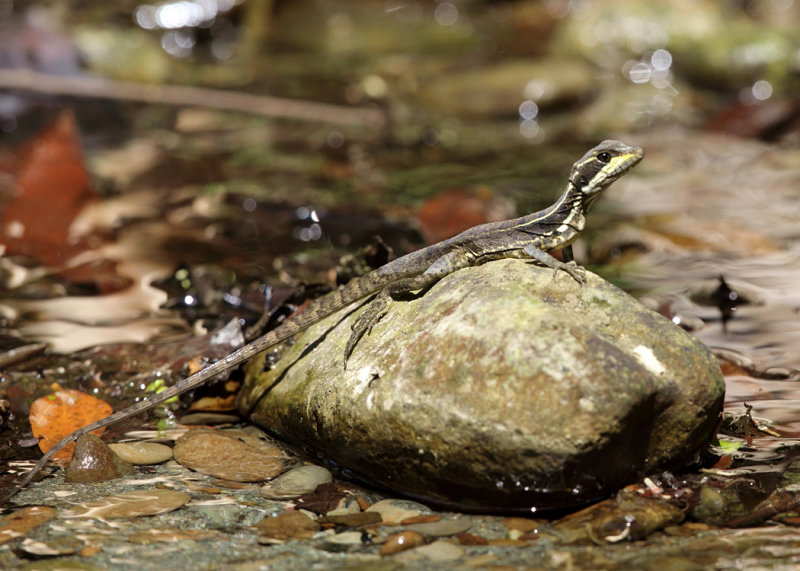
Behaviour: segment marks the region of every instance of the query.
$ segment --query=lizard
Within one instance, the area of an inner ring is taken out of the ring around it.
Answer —
[[[643,149],[613,140],[606,140],[590,150],[572,166],[565,189],[554,204],[540,211],[510,220],[480,224],[453,237],[402,256],[352,281],[312,303],[305,311],[224,357],[157,394],[77,430],[65,437],[45,453],[0,502],[4,503],[32,480],[58,451],[81,436],[152,409],[171,398],[198,387],[227,372],[258,354],[290,338],[332,314],[366,298],[375,297],[355,321],[344,352],[344,367],[359,341],[386,313],[392,301],[413,292],[423,292],[445,276],[463,268],[502,258],[524,258],[553,269],[555,277],[561,270],[580,284],[585,283],[585,270],[573,260],[571,245],[585,227],[587,212],[603,191],[637,164],[644,156]],[[563,261],[557,259],[549,253],[561,249]]]

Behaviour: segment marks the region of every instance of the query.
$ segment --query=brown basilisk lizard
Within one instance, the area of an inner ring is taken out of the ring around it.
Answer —
[[[459,269],[502,258],[521,258],[530,259],[553,269],[555,276],[561,269],[582,285],[585,280],[585,270],[572,260],[571,245],[583,229],[588,209],[608,186],[638,163],[643,157],[642,149],[608,139],[587,152],[572,168],[565,190],[553,205],[541,211],[511,220],[480,225],[467,230],[454,237],[405,255],[353,281],[313,303],[306,311],[207,367],[154,396],[73,432],[50,449],[1,501],[7,500],[28,483],[45,465],[56,452],[83,435],[153,408],[171,398],[206,383],[256,355],[302,331],[326,317],[364,298],[378,294],[354,324],[344,354],[345,366],[359,339],[375,325],[387,311],[392,300],[401,295],[426,289],[445,276]],[[559,261],[548,253],[559,249],[563,250],[565,261]]]

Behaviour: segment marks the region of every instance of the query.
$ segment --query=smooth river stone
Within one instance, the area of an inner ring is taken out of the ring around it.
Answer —
[[[582,286],[567,275],[520,260],[499,260],[453,273],[413,300],[394,303],[385,317],[360,341],[344,369],[343,352],[353,322],[362,309],[352,306],[301,333],[273,369],[263,372],[264,356],[250,361],[238,402],[239,409],[280,439],[309,452],[324,456],[362,480],[435,505],[464,510],[518,510],[524,513],[577,506],[612,492],[654,471],[681,469],[696,461],[716,431],[724,395],[724,381],[714,355],[690,334],[591,272]]]
[[[425,544],[425,539],[420,533],[412,531],[405,531],[391,535],[381,547],[378,553],[382,556],[392,555]]]
[[[283,462],[280,455],[271,454],[258,447],[246,443],[235,437],[221,431],[197,430],[186,433],[176,441],[173,451],[174,458],[178,463],[195,471],[222,479],[240,482],[254,482],[267,480],[279,474],[283,468]]]
[[[172,448],[163,444],[152,442],[128,442],[124,443],[115,443],[109,444],[109,448],[123,460],[134,465],[148,465],[162,463],[172,458]]]
[[[320,528],[320,524],[302,512],[296,511],[282,513],[276,516],[267,516],[254,525],[265,536],[275,539],[310,539]]]
[[[281,475],[264,485],[260,491],[262,496],[272,499],[293,499],[305,494],[313,493],[319,485],[332,482],[332,474],[324,467],[312,465],[296,467]]]
[[[135,473],[133,466],[119,457],[98,437],[92,434],[85,434],[78,438],[72,459],[65,470],[65,481],[72,483],[92,483],[110,480]]]
[[[404,520],[423,514],[429,514],[430,510],[427,506],[408,500],[390,498],[379,501],[368,507],[367,512],[376,512],[380,514],[384,523],[391,525],[399,524]]]

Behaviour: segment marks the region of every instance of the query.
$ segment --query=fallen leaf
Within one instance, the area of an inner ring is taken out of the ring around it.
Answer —
[[[295,500],[296,506],[318,514],[325,514],[335,508],[344,495],[340,490],[336,483],[331,482],[320,484],[313,493],[301,495]]]
[[[482,187],[476,190],[457,188],[445,191],[431,198],[424,203],[418,214],[418,219],[421,232],[427,243],[432,244],[451,237],[468,228],[484,223],[505,220],[514,216],[514,208],[510,203],[494,195],[490,188]]]
[[[85,247],[76,243],[70,235],[71,225],[78,214],[88,202],[95,200],[95,194],[91,188],[90,177],[84,165],[77,127],[72,113],[64,111],[50,128],[36,136],[28,145],[18,151],[18,167],[11,174],[15,179],[13,199],[0,208],[0,238],[7,248],[7,255],[20,254],[37,258],[49,266],[59,266]]]
[[[31,407],[29,417],[33,434],[39,441],[40,450],[45,453],[63,438],[74,431],[111,414],[114,410],[110,405],[101,400],[80,391],[72,389],[58,391],[35,400]],[[59,460],[70,461],[76,444],[72,443],[55,454],[54,458]],[[99,429],[91,433],[99,437],[106,429]]]

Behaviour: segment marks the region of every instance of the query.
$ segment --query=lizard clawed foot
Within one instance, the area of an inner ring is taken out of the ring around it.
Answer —
[[[586,282],[586,272],[584,268],[580,266],[573,260],[566,262],[561,261],[555,258],[550,254],[530,245],[524,249],[524,253],[531,257],[534,260],[545,266],[552,268],[554,271],[553,278],[557,276],[559,270],[566,272],[577,282],[582,285]]]
[[[554,266],[554,271],[553,278],[557,276],[559,270],[566,272],[577,282],[582,285],[582,284],[586,283],[586,269],[579,265],[574,261],[570,261],[568,262],[558,262]]]

